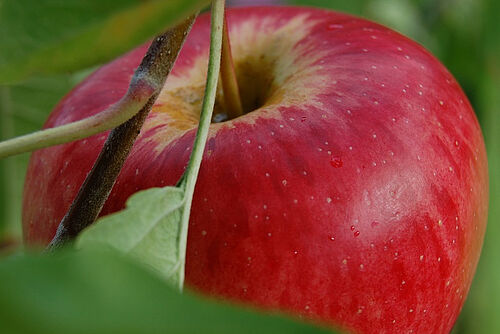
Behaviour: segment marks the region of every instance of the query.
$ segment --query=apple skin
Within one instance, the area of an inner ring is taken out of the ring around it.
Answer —
[[[193,202],[187,250],[186,280],[189,287],[200,292],[270,310],[278,310],[360,333],[449,333],[466,298],[480,254],[487,219],[488,191],[487,159],[480,127],[468,100],[450,73],[421,46],[393,31],[363,19],[320,9],[279,7],[254,7],[228,10],[228,20],[233,52],[244,108],[251,112],[230,121],[212,124]],[[103,215],[122,209],[127,198],[137,190],[175,184],[186,166],[195,134],[205,81],[209,37],[209,18],[203,14],[196,22],[174,68],[139,137],[104,208]],[[25,242],[30,245],[46,245],[54,235],[58,225],[102,147],[106,134],[99,135],[77,142],[41,150],[32,155],[25,185],[23,227]],[[128,84],[147,47],[143,46],[98,69],[60,102],[44,126],[52,127],[95,114],[118,100],[127,91]],[[224,110],[221,95],[216,103],[216,113]]]

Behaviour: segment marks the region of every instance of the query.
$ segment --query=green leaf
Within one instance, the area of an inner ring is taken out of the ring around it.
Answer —
[[[77,247],[84,248],[93,248],[97,244],[102,244],[110,246],[123,253],[129,254],[145,264],[160,272],[165,278],[177,286],[179,282],[179,270],[184,269],[180,262],[179,245],[180,222],[182,213],[184,190],[174,187],[167,187],[163,188],[152,188],[135,194],[128,199],[126,209],[117,213],[104,217],[84,231],[77,240]]]
[[[156,0],[88,0],[84,1],[78,0],[0,0],[0,63],[0,83],[12,83],[35,73],[58,73],[80,69],[107,61],[143,42],[192,13],[200,9],[210,1],[206,0],[170,0],[166,1]]]
[[[171,288],[159,277],[141,266],[114,252],[95,249],[76,252],[66,252],[49,255],[23,255],[0,261],[0,333],[5,334],[18,333],[29,334],[107,334],[111,333],[130,334],[168,333],[172,334],[209,333],[226,334],[233,333],[244,334],[257,333],[268,334],[309,333],[331,333],[326,330],[295,322],[280,316],[272,316],[256,313],[197,297],[189,293],[182,295]]]

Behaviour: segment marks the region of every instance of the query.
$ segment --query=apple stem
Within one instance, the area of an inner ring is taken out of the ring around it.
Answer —
[[[55,236],[47,248],[51,250],[59,248],[69,241],[73,240],[83,229],[93,223],[97,218],[136,139],[144,122],[176,60],[178,54],[197,15],[192,15],[181,23],[154,39],[139,67],[135,72],[126,95],[114,108],[122,113],[118,107],[123,106],[130,109],[141,107],[132,114],[132,118],[111,131],[100,154],[65,216],[60,223]],[[141,104],[132,104],[137,100]]]
[[[228,119],[233,119],[244,114],[243,110],[237,79],[232,56],[227,21],[226,15],[224,16],[222,44],[221,71],[221,78],[226,112]]]

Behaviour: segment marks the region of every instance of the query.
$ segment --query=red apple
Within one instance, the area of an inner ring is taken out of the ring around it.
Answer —
[[[486,224],[488,189],[487,161],[481,131],[470,104],[452,75],[426,50],[414,42],[383,26],[355,17],[320,9],[273,7],[256,7],[228,11],[228,20],[236,69],[246,115],[212,125],[194,198],[188,242],[186,276],[188,286],[203,293],[253,305],[263,309],[280,310],[362,333],[449,333],[467,295],[478,260]],[[141,189],[175,184],[186,166],[195,134],[205,82],[209,37],[209,18],[205,15],[198,19],[176,64],[137,141],[104,208],[103,215],[122,209],[128,196]],[[24,196],[24,234],[27,244],[48,244],[105,141],[105,134],[72,143],[42,150],[32,154]],[[100,68],[61,101],[44,126],[51,127],[90,116],[112,104],[126,92],[131,75],[147,49],[145,45]],[[224,114],[223,99],[219,96],[215,113]]]

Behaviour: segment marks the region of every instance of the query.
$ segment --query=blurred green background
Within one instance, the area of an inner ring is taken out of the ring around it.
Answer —
[[[497,222],[500,217],[500,116],[499,112],[500,97],[500,1],[495,0],[289,0],[257,2],[261,3],[287,3],[330,8],[368,18],[388,26],[412,38],[425,46],[445,64],[461,84],[474,107],[484,132],[488,152],[490,175],[490,205],[489,220],[484,247],[475,279],[460,319],[454,329],[454,333],[500,333],[500,318],[497,314],[500,309],[500,228]],[[0,86],[0,138],[5,139],[39,129],[58,100],[87,74],[89,69],[75,73],[32,77],[20,84]],[[21,203],[23,180],[29,155],[25,154],[0,161],[0,254],[10,245],[19,245],[21,236]],[[258,1],[239,1],[253,4]]]

